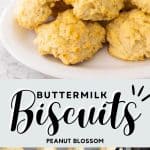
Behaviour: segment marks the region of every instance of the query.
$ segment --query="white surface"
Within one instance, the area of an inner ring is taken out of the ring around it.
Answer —
[[[103,78],[107,77],[112,78],[146,78],[150,77],[150,61],[136,62],[132,63],[123,61],[113,58],[112,57],[108,55],[106,50],[101,51],[92,59],[91,60],[81,64],[77,66],[71,66],[69,67],[62,64],[57,60],[52,57],[47,58],[43,57],[40,56],[37,51],[35,46],[33,44],[34,34],[19,27],[14,20],[14,14],[15,4],[14,1],[3,15],[1,19],[0,31],[0,36],[3,43],[9,52],[17,59],[28,66],[29,66],[34,69],[46,74],[51,75],[62,78]]]
[[[11,56],[5,49],[1,43],[0,41],[0,79],[34,79],[53,78],[49,76],[47,76],[45,75],[31,69],[30,69],[27,67],[23,65]],[[2,12],[3,12],[4,8],[8,6],[9,2],[9,0],[0,0],[0,16]]]

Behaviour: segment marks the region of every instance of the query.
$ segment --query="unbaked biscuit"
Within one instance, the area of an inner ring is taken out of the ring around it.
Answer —
[[[121,59],[134,61],[143,60],[146,58],[150,58],[150,16],[145,14],[141,11],[136,9],[129,12],[122,13],[119,17],[110,23],[107,27],[107,39],[109,43],[109,53],[114,56]]]
[[[37,28],[36,29],[37,37],[35,41],[35,42],[38,46],[38,50],[42,55],[46,55],[50,54],[57,58],[59,58],[63,63],[68,65],[71,64],[75,64],[81,62],[90,58],[101,48],[102,48],[103,44],[105,41],[105,30],[99,23],[95,23],[83,21],[79,20],[73,13],[72,10],[67,10],[66,12],[60,13],[55,21],[48,24],[42,25]]]

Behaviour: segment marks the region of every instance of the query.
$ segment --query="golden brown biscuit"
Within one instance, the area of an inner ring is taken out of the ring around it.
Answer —
[[[39,25],[43,23],[48,19],[52,12],[50,8],[54,6],[54,2],[59,0],[22,0],[17,10],[17,21],[19,25],[25,28],[29,29],[33,29]]]
[[[105,40],[105,32],[104,28],[97,23],[90,23],[82,21],[76,18],[72,11],[73,10],[67,10],[66,12],[60,13],[55,21],[48,24],[42,25],[35,30],[37,34],[37,38],[36,38],[35,42],[38,46],[39,51],[42,55],[46,55],[50,54],[57,58],[59,58],[63,63],[68,65],[71,64],[75,64],[81,62],[90,58],[101,48],[102,48],[102,44]]]
[[[142,10],[142,11],[150,14],[150,0],[131,0],[132,4],[136,5],[136,6]]]
[[[67,4],[71,4],[74,8],[74,13],[79,19],[88,20],[96,21],[105,20],[110,20],[118,16],[119,15],[119,11],[123,8],[124,4],[124,0],[64,0]]]
[[[150,16],[143,13],[142,11],[136,9],[129,12],[122,13],[119,17],[110,23],[107,27],[107,39],[109,43],[109,53],[114,56],[121,59],[135,61],[139,60],[143,60],[146,58],[150,58]]]

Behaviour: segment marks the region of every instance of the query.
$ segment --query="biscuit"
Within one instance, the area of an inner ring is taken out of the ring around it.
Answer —
[[[25,28],[29,29],[33,29],[39,25],[44,23],[49,17],[52,13],[51,7],[55,6],[54,5],[54,2],[58,0],[22,0],[17,10],[17,16],[16,18],[19,25]]]
[[[97,21],[106,20],[110,20],[118,16],[120,11],[124,6],[124,0],[64,0],[67,4],[71,4],[73,7],[73,11],[76,16],[80,19],[87,20]]]
[[[121,14],[118,18],[111,22],[107,27],[107,39],[109,43],[109,49],[108,47],[109,52],[111,55],[121,59],[126,60],[134,61],[143,60],[150,57],[150,16],[143,13],[142,11],[136,9],[129,12],[125,12]]]
[[[79,20],[73,13],[71,9],[59,14],[56,20],[48,24],[46,24],[42,25],[35,29],[37,36],[35,42],[38,46],[38,48],[39,52],[43,55],[48,55],[50,54],[59,59],[65,64],[67,65],[72,64],[76,64],[92,57],[96,52],[102,48],[103,44],[105,41],[105,30],[100,24],[95,22],[95,23],[83,21]]]

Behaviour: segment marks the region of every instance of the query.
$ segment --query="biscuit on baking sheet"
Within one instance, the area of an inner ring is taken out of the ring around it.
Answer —
[[[136,5],[136,6],[144,12],[149,13],[150,15],[150,0],[131,0],[132,4]]]
[[[53,7],[55,2],[55,1],[59,1],[57,0],[22,0],[19,5],[17,9],[17,16],[16,18],[19,25],[25,28],[29,29],[33,29],[39,25],[44,23],[44,22],[48,20],[49,17],[52,13],[51,7]]]
[[[39,52],[43,55],[48,55],[50,54],[59,59],[65,64],[69,65],[70,64],[75,64],[81,62],[90,58],[98,51],[103,47],[103,43],[105,42],[105,29],[98,23],[94,22],[88,22],[79,20],[73,13],[71,9],[59,14],[56,20],[48,24],[46,24],[42,25],[35,29],[37,36],[35,43],[37,44]]]
[[[64,0],[67,4],[71,4],[73,7],[73,11],[76,16],[80,19],[87,20],[97,21],[104,20],[110,20],[118,16],[120,11],[124,6],[124,0]]]
[[[108,50],[111,55],[121,59],[126,60],[134,61],[143,60],[146,58],[150,58],[150,16],[143,13],[142,11],[136,9],[131,11],[122,13],[120,16],[109,24],[108,23],[107,30],[107,39],[109,43],[109,47]]]

